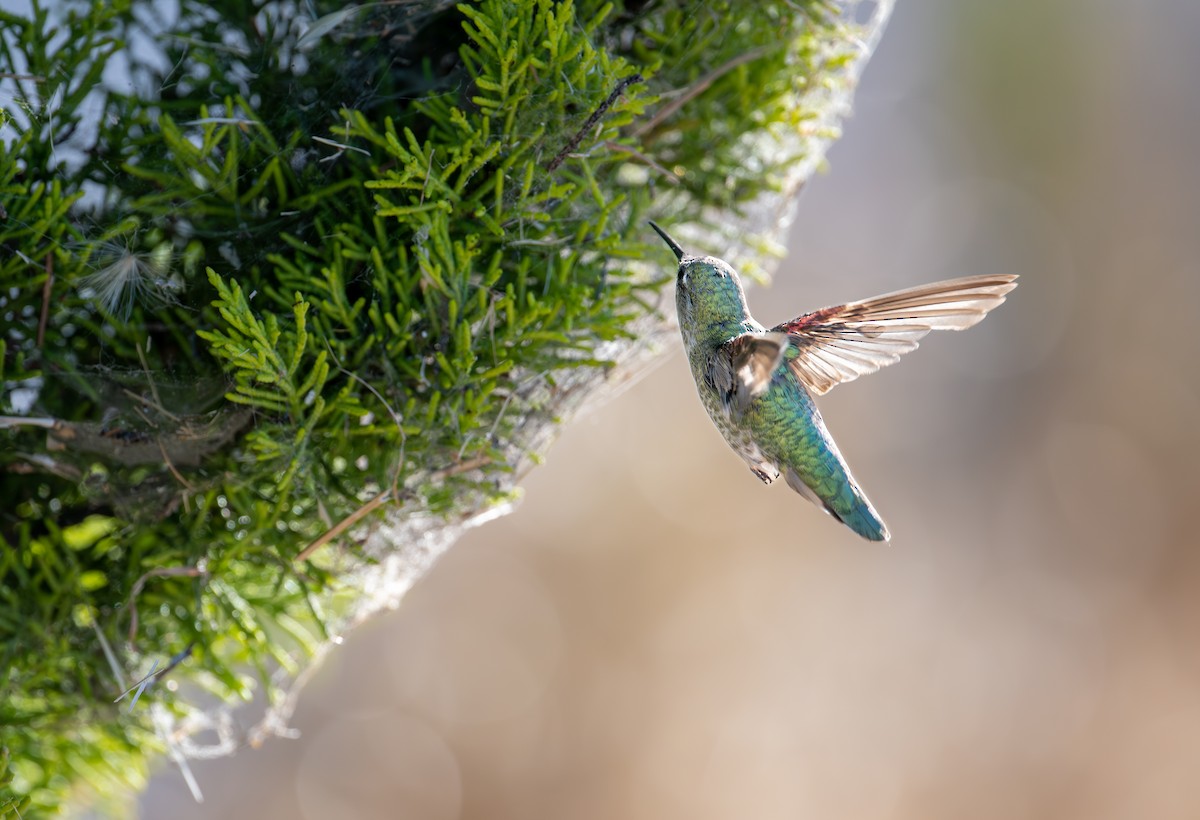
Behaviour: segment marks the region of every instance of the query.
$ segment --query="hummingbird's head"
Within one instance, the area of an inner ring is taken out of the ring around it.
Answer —
[[[723,260],[710,256],[695,256],[685,253],[680,245],[655,223],[650,222],[651,227],[660,235],[675,254],[679,262],[676,284],[676,297],[679,322],[684,331],[695,333],[703,330],[705,336],[710,335],[722,341],[741,332],[740,325],[750,317],[740,279],[735,270]]]

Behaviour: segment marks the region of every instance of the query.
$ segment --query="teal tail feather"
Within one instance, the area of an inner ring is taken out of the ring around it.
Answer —
[[[812,488],[808,486],[793,468],[789,467],[784,471],[787,484],[795,491],[844,524],[864,539],[877,542],[888,542],[891,536],[885,524],[870,502],[849,476],[845,473],[845,480],[842,484],[843,491],[828,499],[820,498]]]
[[[890,532],[878,514],[866,499],[861,497],[848,514],[842,515],[836,512],[831,513],[839,520],[863,538],[871,541],[886,542],[890,540]]]

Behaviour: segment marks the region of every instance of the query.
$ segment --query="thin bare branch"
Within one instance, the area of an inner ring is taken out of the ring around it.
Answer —
[[[705,91],[717,80],[735,68],[762,56],[768,51],[763,46],[745,52],[731,59],[695,82],[677,98],[664,106],[649,120],[633,132],[633,137],[640,137],[652,131],[687,103]]]

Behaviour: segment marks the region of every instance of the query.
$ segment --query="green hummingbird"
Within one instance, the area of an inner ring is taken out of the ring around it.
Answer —
[[[751,316],[737,272],[717,257],[690,255],[656,223],[650,223],[679,259],[676,290],[678,320],[689,363],[703,405],[726,440],[762,482],[770,484],[782,473],[790,487],[867,540],[889,541],[888,529],[852,475],[815,405],[814,396],[895,362],[932,330],[963,330],[977,323],[1015,287],[1016,275],[973,276],[944,281],[818,310],[767,329]]]

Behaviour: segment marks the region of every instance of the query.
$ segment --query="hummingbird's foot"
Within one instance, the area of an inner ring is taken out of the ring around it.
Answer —
[[[756,467],[752,465],[751,471],[757,478],[765,484],[770,485],[779,475],[779,471],[765,464]]]

